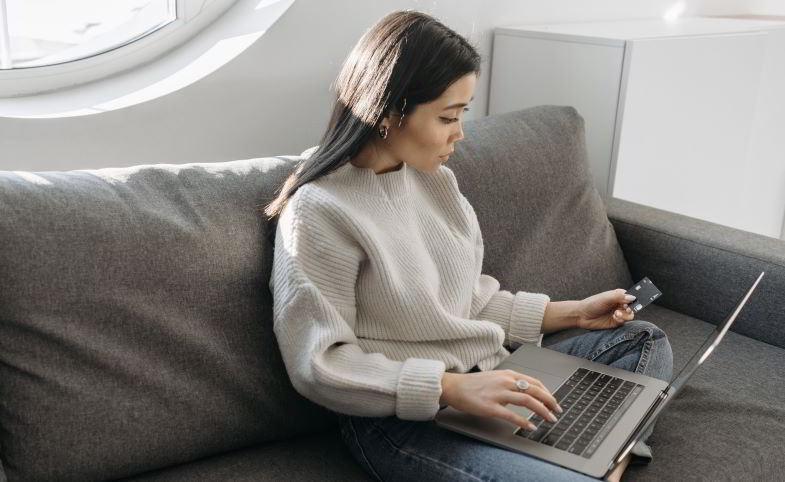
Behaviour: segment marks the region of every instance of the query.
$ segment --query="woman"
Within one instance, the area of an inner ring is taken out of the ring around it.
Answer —
[[[493,369],[521,343],[541,343],[542,335],[577,326],[594,331],[554,344],[550,348],[663,379],[671,379],[672,354],[666,335],[653,324],[634,320],[623,289],[604,292],[580,301],[553,302],[544,294],[502,291],[497,280],[482,273],[483,242],[475,212],[460,192],[452,171],[443,165],[463,137],[462,118],[473,95],[480,69],[480,56],[464,38],[426,14],[408,11],[389,13],[363,35],[344,64],[336,83],[337,97],[329,126],[318,148],[302,160],[265,213],[278,219],[271,286],[274,298],[274,329],[291,382],[299,394],[338,413],[344,442],[368,473],[381,480],[447,480],[508,479],[591,480],[581,474],[436,427],[432,419],[446,404],[470,413],[503,419],[530,430],[530,423],[505,407],[509,404],[524,406],[551,420],[561,409],[542,382],[526,374]],[[521,378],[532,385],[524,393],[515,387]],[[635,452],[646,459],[648,447],[640,443]],[[609,478],[617,480],[626,465],[626,460]]]

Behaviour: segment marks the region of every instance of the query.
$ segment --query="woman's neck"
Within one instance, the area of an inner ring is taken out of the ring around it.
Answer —
[[[357,155],[350,159],[350,162],[357,167],[373,169],[376,174],[382,174],[399,170],[403,167],[403,162],[396,159],[387,151],[383,148],[376,145],[374,141],[371,141],[359,151]]]

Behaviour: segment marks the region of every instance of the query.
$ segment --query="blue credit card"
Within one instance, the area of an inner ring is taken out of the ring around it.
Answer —
[[[627,294],[630,294],[636,297],[636,300],[628,304],[634,313],[638,313],[655,300],[662,295],[661,291],[646,277],[627,290]]]

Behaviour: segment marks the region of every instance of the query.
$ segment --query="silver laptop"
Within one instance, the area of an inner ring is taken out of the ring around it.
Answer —
[[[535,431],[525,430],[509,422],[499,419],[472,415],[447,407],[439,411],[435,420],[438,425],[507,449],[524,453],[597,478],[603,477],[623,459],[670,401],[721,341],[764,275],[763,271],[732,313],[710,336],[671,383],[576,357],[531,344],[524,344],[498,365],[495,369],[511,369],[538,379],[553,393],[563,410],[557,423],[546,421],[527,408],[509,404],[507,408],[520,414],[538,427]]]

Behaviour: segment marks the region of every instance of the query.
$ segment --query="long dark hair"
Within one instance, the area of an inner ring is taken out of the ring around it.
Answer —
[[[300,160],[295,170],[282,185],[276,198],[264,208],[264,213],[271,219],[279,215],[289,199],[301,186],[332,172],[358,153],[377,131],[382,119],[392,114],[400,116],[414,111],[418,105],[432,101],[437,98],[455,81],[469,73],[479,74],[481,58],[476,49],[463,37],[428,14],[408,10],[393,12],[382,18],[363,35],[347,57],[333,86],[336,96],[331,118],[319,145],[310,156]]]

